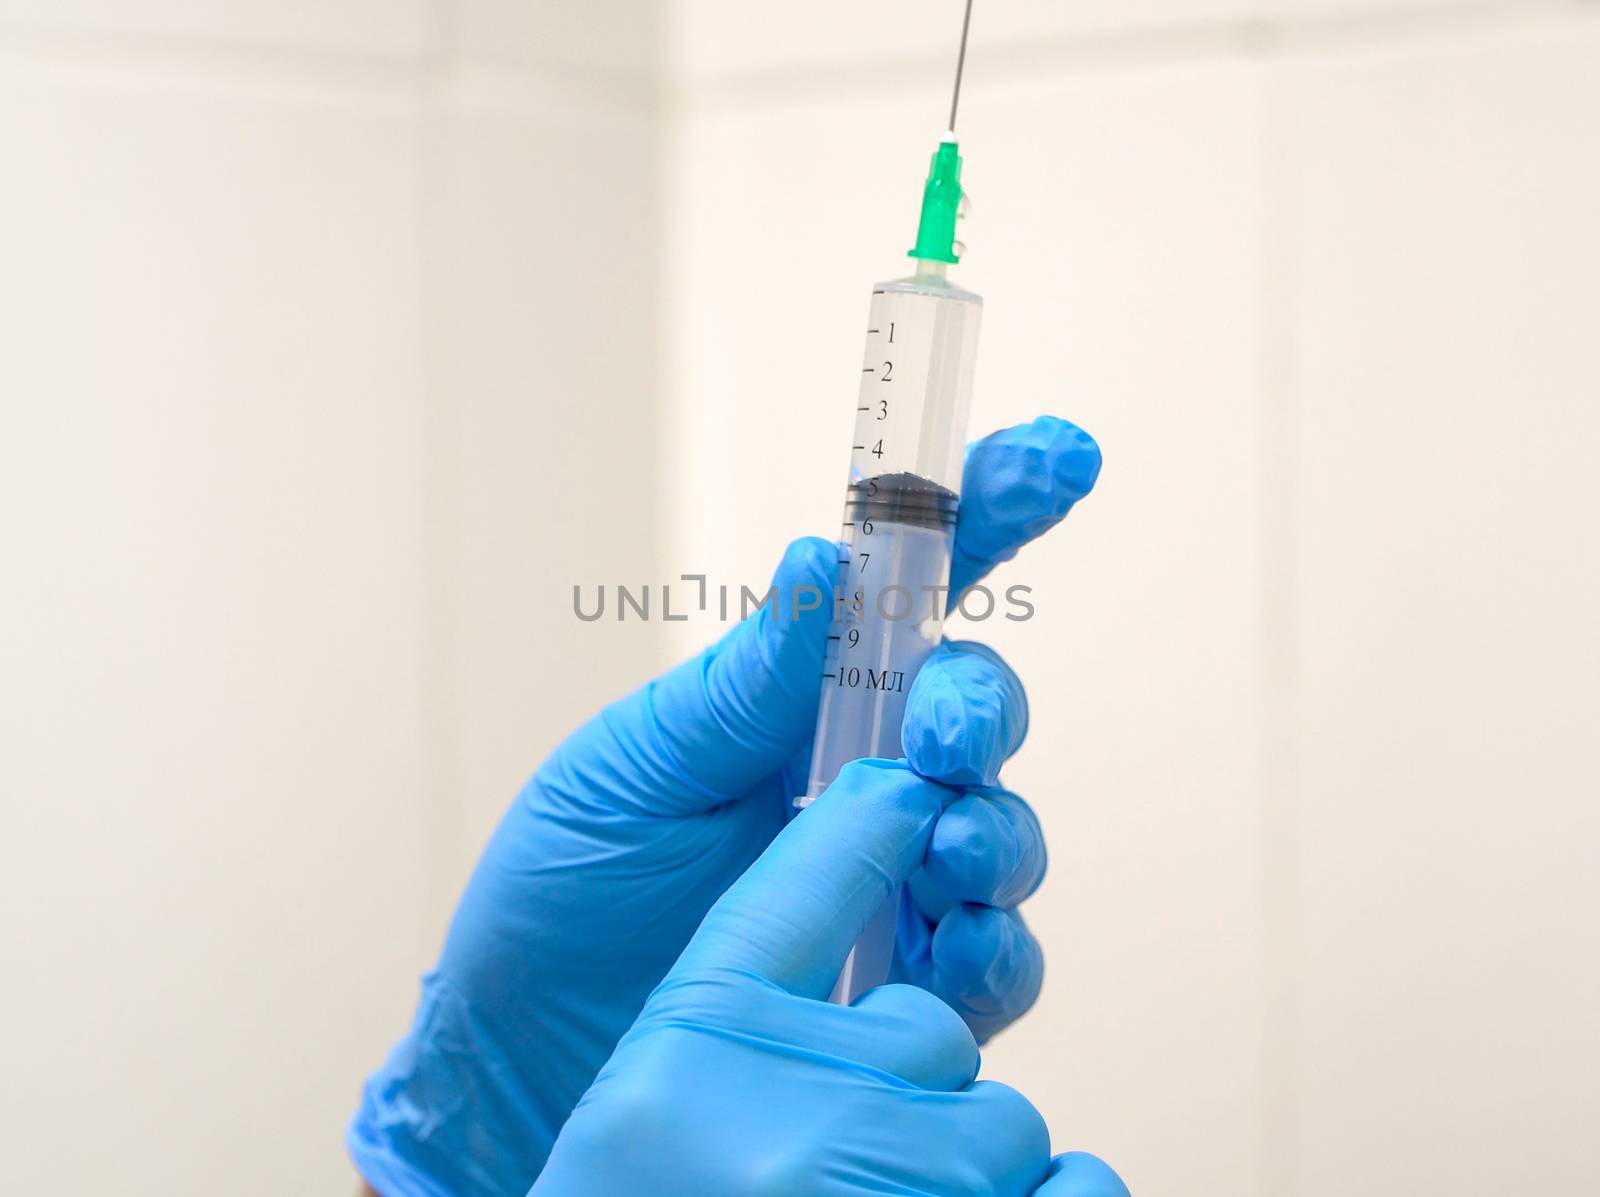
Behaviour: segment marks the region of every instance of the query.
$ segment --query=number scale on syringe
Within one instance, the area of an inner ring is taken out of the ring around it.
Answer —
[[[918,668],[940,640],[958,503],[960,465],[981,301],[931,273],[875,288],[870,309],[842,534],[837,617],[830,632],[816,742],[805,800],[816,798],[850,759],[901,756],[900,729],[907,693]]]

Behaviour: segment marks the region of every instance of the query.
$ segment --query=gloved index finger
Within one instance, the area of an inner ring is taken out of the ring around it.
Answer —
[[[833,784],[779,834],[763,854],[712,908],[673,971],[680,975],[706,968],[751,972],[800,996],[826,998],[851,948],[879,907],[922,864],[937,816],[959,796],[956,791],[921,778],[900,761],[862,760],[847,765]]]
[[[949,606],[953,607],[963,591],[1064,518],[1073,505],[1092,490],[1102,465],[1099,447],[1090,435],[1066,420],[1043,415],[1032,422],[996,432],[968,446],[964,467],[961,499],[953,553]]]

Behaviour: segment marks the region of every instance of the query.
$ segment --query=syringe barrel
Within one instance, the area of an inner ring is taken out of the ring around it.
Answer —
[[[876,285],[871,297],[851,464],[851,483],[877,475],[912,474],[959,495],[982,303],[981,297],[947,282],[944,263],[924,261],[914,277]]]
[[[982,300],[946,282],[941,263],[923,263],[916,277],[877,285],[871,297],[841,542],[839,579],[806,794],[796,800],[802,806],[820,795],[849,761],[866,757],[902,758],[901,724],[912,679],[942,637]],[[896,893],[877,915],[852,954],[834,997],[845,1002],[888,977],[899,897]]]

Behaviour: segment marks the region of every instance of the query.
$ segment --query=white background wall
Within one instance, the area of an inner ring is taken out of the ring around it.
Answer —
[[[650,9],[538,11],[502,4],[2,2],[0,6],[0,1038],[0,1193],[284,1194],[353,1191],[340,1140],[362,1078],[402,1030],[476,848],[532,766],[580,716],[660,663],[649,627],[575,638],[569,588],[575,580],[659,572],[652,502],[658,490],[658,29]]]
[[[834,527],[866,287],[899,271],[948,80],[957,5],[447,2],[311,4],[0,0],[0,1015],[0,1191],[345,1192],[339,1137],[359,1080],[401,1028],[470,859],[514,787],[584,711],[711,635],[708,625],[576,625],[570,584],[692,573],[757,583],[790,536]],[[1055,868],[1029,914],[1052,962],[1040,1009],[987,1052],[987,1067],[1036,1098],[1059,1140],[1108,1155],[1140,1194],[1589,1193],[1600,1181],[1588,1133],[1600,1120],[1594,718],[1600,706],[1600,584],[1593,463],[1600,448],[1600,9],[1593,4],[1226,0],[1050,4],[979,0],[961,125],[974,206],[962,279],[988,296],[974,427],[1057,411],[1094,431],[1108,461],[1097,495],[1004,575],[1036,588],[1036,620],[981,628],[1030,683],[1035,733],[1007,775],[1043,812]]]

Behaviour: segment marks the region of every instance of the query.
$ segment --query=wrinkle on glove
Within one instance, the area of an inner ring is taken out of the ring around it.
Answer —
[[[960,517],[953,551],[950,596],[952,609],[961,594],[998,564],[1013,559],[1022,546],[1055,526],[1093,487],[1103,464],[1099,447],[1090,435],[1067,420],[1042,415],[1030,423],[1002,430],[969,446],[964,465]]]
[[[903,749],[909,763],[922,775],[951,785],[988,786],[996,784],[1002,764],[1020,748],[1028,729],[1028,704],[1020,681],[995,651],[976,642],[950,641],[940,646],[919,671],[909,692],[902,732]]]
[[[538,1174],[529,1151],[541,1145],[515,1141],[551,1124],[552,1111],[541,1108],[540,1091],[521,1076],[492,1031],[436,973],[427,976],[411,1035],[396,1045],[384,1067],[365,1084],[360,1107],[346,1134],[347,1149],[358,1170],[379,1193],[423,1197],[472,1197],[525,1192]],[[543,1159],[555,1139],[552,1131],[537,1157]],[[451,1176],[448,1189],[433,1178]]]

